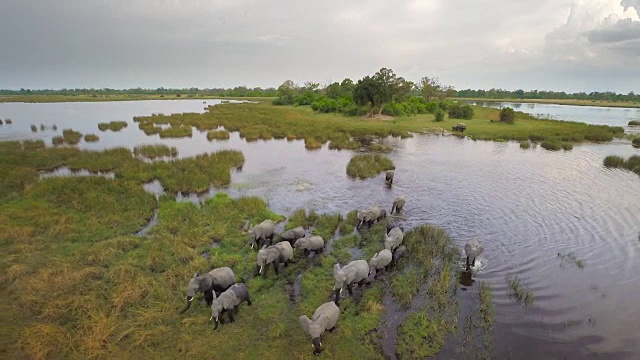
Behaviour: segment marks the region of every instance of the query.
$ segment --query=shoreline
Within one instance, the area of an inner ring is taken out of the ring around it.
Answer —
[[[462,101],[489,102],[502,102],[525,103],[533,103],[553,105],[585,106],[598,107],[621,108],[640,108],[640,103],[627,102],[607,101],[582,100],[578,99],[523,99],[507,98],[503,99],[489,98],[472,98],[452,97],[451,100]]]

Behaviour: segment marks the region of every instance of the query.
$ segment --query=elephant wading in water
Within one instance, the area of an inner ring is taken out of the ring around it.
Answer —
[[[369,262],[369,272],[374,275],[374,279],[376,278],[378,269],[383,269],[381,270],[386,271],[387,267],[392,261],[393,255],[391,251],[387,249],[384,249],[374,255]]]
[[[283,241],[268,247],[266,245],[261,249],[259,251],[257,255],[256,265],[256,273],[266,277],[269,264],[273,264],[276,275],[279,275],[279,263],[282,262],[287,266],[293,259],[293,249],[289,243],[285,241]]]
[[[254,248],[254,245],[259,249],[263,244],[267,242],[267,239],[269,239],[269,245],[273,240],[274,232],[276,225],[273,220],[264,220],[263,222],[253,227],[248,231],[249,235],[249,243],[251,244],[251,248]]]
[[[392,168],[392,170],[387,170],[385,176],[385,181],[387,185],[391,186],[393,182],[394,174],[395,176],[395,172]]]
[[[481,255],[484,250],[484,248],[477,239],[472,239],[465,244],[464,248],[466,255],[466,271],[470,271],[471,267],[475,267],[475,261],[477,256]],[[471,258],[471,263],[470,261]]]
[[[298,226],[298,227],[288,230],[282,233],[281,236],[282,240],[287,241],[293,246],[295,242],[299,239],[304,237],[306,233],[306,231],[302,226]]]
[[[362,210],[357,212],[357,216],[359,220],[358,224],[356,225],[356,229],[359,229],[366,223],[368,227],[372,226],[375,221],[380,221],[386,218],[387,213],[385,209],[380,208],[380,207],[376,205],[364,210]]]
[[[363,286],[366,279],[367,279],[369,272],[369,266],[365,260],[355,260],[340,268],[339,264],[335,264],[334,269],[334,273],[335,283],[334,287],[335,295],[335,304],[339,306],[340,295],[344,286],[346,285],[350,296],[353,296],[352,287],[352,283],[358,283],[359,286]]]
[[[395,198],[393,202],[392,207],[390,214],[393,214],[395,210],[396,214],[398,214],[401,212],[405,204],[405,199],[404,195],[402,195],[400,196]]]
[[[299,320],[302,328],[310,335],[314,349],[314,355],[318,355],[324,350],[322,349],[321,336],[325,330],[329,330],[329,332],[333,332],[335,329],[337,321],[339,317],[340,311],[337,305],[333,302],[327,302],[318,307],[310,320],[306,315],[299,316]]]
[[[322,252],[324,245],[324,239],[320,236],[310,236],[312,237],[298,239],[293,246],[296,248],[304,249],[304,255],[307,256],[312,250],[314,253],[318,252]]]
[[[220,267],[212,270],[206,274],[199,276],[199,272],[196,272],[190,280],[187,288],[186,307],[180,312],[183,313],[188,310],[197,292],[203,292],[208,306],[210,305],[215,297],[214,293],[221,293],[225,291],[236,282],[235,275],[230,267]]]
[[[394,228],[390,230],[388,234],[385,236],[385,240],[384,244],[385,248],[393,252],[394,250],[402,244],[403,239],[404,235],[402,230],[398,227],[394,227]]]
[[[252,304],[248,289],[244,283],[239,283],[232,286],[224,292],[217,298],[212,301],[211,307],[212,315],[209,321],[215,319],[215,324],[214,331],[218,328],[219,323],[223,314],[227,312],[230,322],[234,322],[234,311],[236,314],[240,304],[245,300],[250,307]]]

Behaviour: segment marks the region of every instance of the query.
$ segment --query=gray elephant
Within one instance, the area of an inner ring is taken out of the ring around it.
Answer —
[[[243,283],[236,283],[224,292],[217,298],[212,301],[211,308],[212,314],[210,321],[215,318],[215,324],[214,331],[218,328],[219,323],[223,314],[227,312],[230,322],[235,322],[234,313],[236,313],[240,304],[245,300],[250,307],[252,303],[247,286]]]
[[[324,350],[322,349],[321,336],[325,330],[332,332],[335,330],[340,311],[337,305],[333,301],[322,304],[316,310],[310,320],[306,315],[299,316],[299,320],[302,328],[310,335],[314,349],[314,355],[318,355]]]
[[[289,243],[284,241],[271,246],[264,245],[262,249],[259,250],[256,261],[256,274],[261,274],[265,277],[267,276],[268,266],[269,264],[273,264],[276,275],[279,275],[279,263],[283,262],[286,268],[293,258],[293,249]]]
[[[466,271],[470,271],[471,267],[475,266],[475,261],[477,256],[481,255],[484,250],[484,248],[477,239],[472,239],[465,244],[464,248],[466,255]],[[471,263],[470,261],[471,258]]]
[[[225,291],[236,282],[235,275],[230,267],[221,267],[212,270],[206,274],[200,276],[198,271],[194,275],[190,280],[187,288],[186,307],[180,312],[183,313],[188,310],[197,292],[203,292],[207,304],[210,305],[215,297],[214,292],[219,294]]]
[[[339,264],[335,264],[334,269],[334,273],[335,283],[334,287],[335,295],[335,302],[337,306],[339,303],[340,295],[344,286],[346,285],[350,296],[353,296],[352,287],[352,283],[358,283],[359,286],[363,286],[364,282],[367,278],[369,273],[369,266],[365,260],[355,260],[340,268]]]
[[[307,237],[298,239],[293,246],[296,248],[304,249],[304,255],[307,256],[312,251],[315,253],[323,250],[324,246],[324,241],[322,237],[317,235],[315,236]]]
[[[282,240],[287,241],[292,245],[299,239],[304,237],[306,233],[306,231],[302,226],[298,226],[298,227],[288,230],[282,233],[281,236]]]
[[[404,234],[402,230],[398,227],[394,227],[396,228],[391,229],[387,235],[385,236],[385,240],[384,244],[385,248],[393,252],[395,249],[401,245],[403,240]]]
[[[398,214],[401,212],[405,204],[405,199],[404,195],[402,195],[400,196],[395,198],[393,202],[392,207],[390,214],[393,214],[395,210],[396,214]]]
[[[248,231],[249,237],[249,243],[251,244],[251,248],[254,248],[254,244],[258,249],[266,242],[268,238],[271,245],[274,236],[274,232],[276,225],[274,221],[268,219],[253,227]]]
[[[386,225],[386,233],[389,234],[389,233],[393,228],[398,227],[404,232],[404,227],[400,225],[397,221],[393,220],[394,221],[388,221]]]
[[[386,218],[386,210],[381,208],[377,204],[367,209],[357,212],[357,216],[359,220],[358,224],[356,225],[356,229],[360,229],[362,225],[367,224],[368,227],[372,226],[374,222],[379,221]]]
[[[385,176],[385,180],[388,185],[391,185],[393,182],[394,174],[395,176],[395,172],[392,168],[392,170],[387,170]]]
[[[406,251],[407,250],[405,245],[401,245],[393,252],[392,256],[392,260],[391,265],[393,267],[396,265],[400,258],[401,258],[405,255]]]
[[[387,266],[391,263],[393,256],[392,252],[388,249],[384,249],[374,255],[369,262],[369,273],[374,275],[374,280],[377,275],[377,270],[382,269],[383,271],[387,269]]]

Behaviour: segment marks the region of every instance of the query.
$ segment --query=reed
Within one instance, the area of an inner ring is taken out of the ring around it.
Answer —
[[[216,140],[226,140],[230,138],[230,135],[228,131],[224,130],[218,130],[216,131],[211,131],[207,132],[207,138],[209,141]]]
[[[78,144],[82,138],[83,134],[72,129],[64,129],[63,132],[63,136],[65,143],[72,145]]]

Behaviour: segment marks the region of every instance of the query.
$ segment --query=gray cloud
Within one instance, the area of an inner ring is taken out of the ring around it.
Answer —
[[[335,0],[310,3],[291,0],[89,0],[11,0],[3,5],[0,17],[0,88],[41,87],[187,87],[276,86],[286,79],[302,82],[308,80],[322,82],[350,77],[355,80],[384,67],[390,67],[398,74],[414,81],[425,75],[434,75],[458,88],[470,87],[539,88],[573,91],[611,89],[640,92],[634,77],[640,74],[629,65],[637,61],[637,43],[633,42],[638,24],[638,0],[541,0],[534,2],[495,0],[490,2],[431,0],[368,0],[355,3]],[[618,77],[592,75],[612,73],[613,64],[623,64],[627,72]]]

